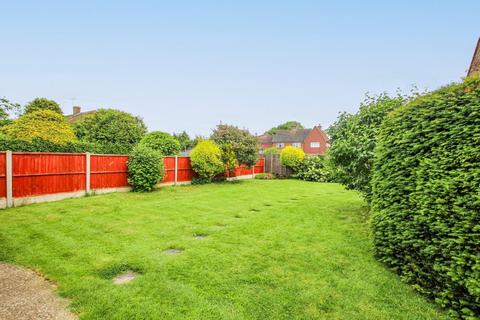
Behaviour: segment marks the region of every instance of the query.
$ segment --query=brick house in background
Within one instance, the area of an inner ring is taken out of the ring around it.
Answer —
[[[468,71],[467,76],[473,75],[475,73],[480,73],[480,39],[479,37],[477,44],[477,45],[472,58],[471,64]]]
[[[275,147],[280,150],[287,146],[301,147],[306,154],[314,155],[317,154],[324,154],[329,146],[327,134],[321,129],[321,126],[315,126],[314,128],[310,129],[279,130],[278,132],[272,135],[265,134],[258,137],[259,143],[261,144],[260,153],[264,150],[271,147]]]
[[[96,112],[96,110],[87,111],[85,112],[81,112],[81,107],[79,106],[74,106],[73,109],[73,113],[69,115],[66,115],[67,120],[71,123],[73,123],[78,122],[82,120],[87,116]]]

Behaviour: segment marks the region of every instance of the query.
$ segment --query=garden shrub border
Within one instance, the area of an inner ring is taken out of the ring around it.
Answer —
[[[475,319],[480,316],[480,106],[480,77],[466,79],[463,83],[447,86],[415,100],[389,114],[382,125],[378,138],[373,181],[372,214],[371,220],[375,253],[378,259],[397,272],[417,289],[448,309],[454,318]]]

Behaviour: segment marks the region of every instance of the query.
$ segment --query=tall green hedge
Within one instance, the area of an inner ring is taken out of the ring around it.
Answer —
[[[64,144],[56,144],[52,142],[36,138],[31,141],[27,141],[16,139],[11,139],[3,135],[0,135],[0,151],[5,151],[7,150],[19,152],[56,152],[79,153],[90,152],[100,154],[128,154],[130,148],[120,145],[102,145],[95,143],[80,141],[71,142]]]
[[[480,317],[480,77],[467,79],[464,83],[451,85],[419,98],[390,113],[382,125],[378,138],[373,179],[372,223],[375,252],[379,259],[397,272],[417,289],[447,308],[454,317],[473,319]]]

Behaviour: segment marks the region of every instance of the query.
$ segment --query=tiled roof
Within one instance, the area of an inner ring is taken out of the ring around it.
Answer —
[[[479,37],[477,44],[474,54],[472,58],[471,64],[468,72],[467,75],[468,76],[472,75],[472,74],[480,72],[480,39]]]
[[[263,134],[265,135],[258,136],[257,138],[260,144],[271,144],[272,142],[272,136],[267,134]]]
[[[71,123],[74,123],[82,120],[87,116],[96,112],[96,110],[90,110],[92,111],[81,112],[76,114],[66,115],[67,120]]]
[[[307,138],[310,133],[312,129],[294,129],[292,130],[280,130],[275,134],[273,135],[272,140],[273,143],[287,143],[302,142]]]

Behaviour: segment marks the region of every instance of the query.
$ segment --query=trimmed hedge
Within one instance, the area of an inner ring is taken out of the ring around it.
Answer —
[[[52,142],[36,138],[31,141],[27,141],[16,139],[11,139],[5,136],[0,135],[0,151],[4,151],[8,150],[18,152],[55,152],[78,153],[83,153],[87,152],[99,154],[128,154],[128,149],[123,146],[117,145],[103,145],[81,141],[77,141],[60,145]]]
[[[164,174],[163,157],[160,151],[158,151],[143,145],[137,145],[130,154],[127,164],[128,168],[128,183],[132,186],[132,190],[136,192],[147,192],[153,190],[156,184],[162,180]]]
[[[157,131],[146,133],[140,141],[139,144],[149,147],[160,152],[166,156],[172,156],[179,155],[181,150],[181,146],[179,141],[173,136],[165,132]]]
[[[214,142],[210,140],[203,140],[198,143],[195,148],[194,147],[190,154],[191,164],[192,168],[198,175],[195,180],[195,184],[212,182],[213,179],[219,174],[224,172],[224,165],[221,160],[222,154],[220,149],[218,145]]]
[[[305,156],[305,155],[304,151],[300,148],[291,146],[287,146],[281,151],[280,158],[282,165],[286,166],[294,171],[296,171],[298,167],[302,162]]]
[[[480,77],[467,79],[464,83],[451,85],[419,98],[392,112],[383,123],[378,138],[373,179],[372,222],[374,246],[376,256],[416,288],[450,310],[452,316],[467,319],[477,319],[480,315]]]

